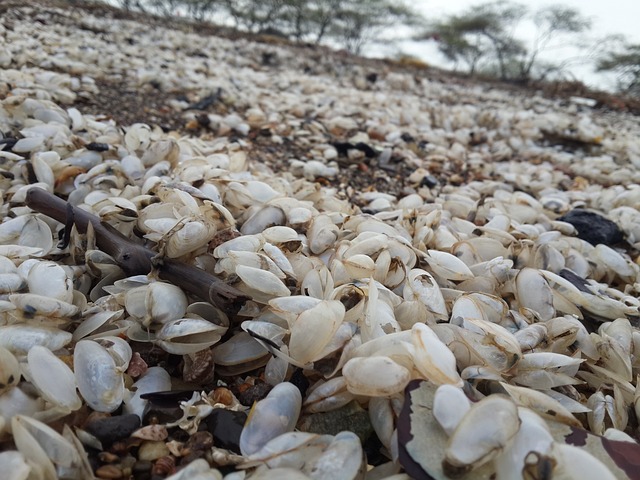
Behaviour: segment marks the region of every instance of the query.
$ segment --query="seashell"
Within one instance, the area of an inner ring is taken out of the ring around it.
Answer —
[[[36,345],[29,350],[27,357],[30,379],[45,400],[64,409],[69,412],[77,410],[83,405],[76,392],[76,384],[74,374],[68,366],[48,349],[44,347]]]
[[[69,320],[80,312],[78,307],[67,302],[50,297],[31,293],[15,294],[9,296],[9,300],[14,304],[24,318],[37,320],[44,319],[45,321],[50,318],[55,319]]]
[[[311,413],[331,411],[339,408],[349,403],[354,399],[354,395],[347,390],[347,383],[344,377],[340,376],[325,381],[321,381],[314,385],[305,398],[303,405],[306,412]]]
[[[530,389],[502,383],[504,389],[519,406],[526,407],[534,411],[538,414],[563,423],[580,428],[582,425],[572,414],[572,413],[556,400],[544,393]]]
[[[268,361],[269,353],[262,344],[246,332],[240,332],[232,337],[224,343],[217,345],[213,349],[214,360],[217,370],[221,375],[225,372],[230,375],[249,371],[264,365]]]
[[[449,476],[458,476],[477,468],[495,458],[512,444],[520,428],[521,422],[516,405],[505,397],[498,395],[491,395],[472,405],[470,409],[460,422],[450,437],[446,447],[444,459],[442,465],[444,472]]]
[[[53,236],[50,227],[45,222],[34,215],[22,215],[6,221],[0,224],[0,243],[5,244],[6,249],[11,246],[6,244],[13,244],[19,247],[30,247],[34,249],[40,249],[40,254],[32,250],[31,255],[43,256],[50,252],[53,247]],[[16,256],[16,253],[4,252],[0,251],[0,254],[9,257]]]
[[[37,262],[29,271],[27,278],[29,293],[49,297],[71,304],[73,300],[73,284],[71,279],[67,275],[63,268],[53,262]]]
[[[50,427],[36,420],[23,415],[16,415],[12,420],[12,433],[18,450],[29,460],[43,471],[44,478],[59,478],[55,469],[75,469],[81,462],[80,456],[74,445]]]
[[[428,255],[425,259],[435,274],[449,280],[460,281],[472,279],[474,275],[467,265],[457,257],[449,253],[436,250],[428,250]]]
[[[520,428],[509,447],[496,457],[494,462],[497,478],[501,479],[516,478],[521,475],[525,468],[529,468],[536,459],[540,462],[551,454],[554,444],[554,440],[545,422],[533,412],[525,408],[518,408],[518,417],[520,421]]]
[[[131,289],[126,292],[124,300],[124,306],[129,314],[141,320],[144,326],[148,326],[153,323],[164,323],[181,318],[185,314],[188,303],[185,295],[180,288],[168,283],[160,282],[154,282],[147,285]]]
[[[471,402],[466,396],[460,388],[449,384],[443,384],[436,390],[433,402],[433,415],[448,436],[450,437],[471,407]]]
[[[138,415],[142,420],[145,408],[148,401],[141,398],[142,395],[154,392],[162,392],[171,390],[171,378],[165,369],[161,367],[149,367],[146,371],[133,385],[135,391],[132,396],[124,399],[124,403],[123,412],[127,414],[134,413]]]
[[[74,373],[79,392],[88,405],[96,411],[109,413],[115,411],[123,401],[124,395],[124,383],[122,374],[124,370],[120,370],[111,354],[102,346],[91,340],[81,340],[76,345],[74,351]]]
[[[59,350],[71,342],[72,334],[53,327],[22,325],[24,324],[16,324],[18,325],[0,326],[0,347],[4,347],[16,355],[21,356],[27,355],[28,351],[33,347],[37,345],[43,346],[52,351]]]
[[[553,448],[553,457],[556,461],[556,466],[554,469],[554,475],[565,475],[569,478],[575,478],[607,480],[613,480],[616,478],[607,467],[602,462],[586,451],[578,447],[559,443],[554,443]]]
[[[258,234],[275,225],[284,225],[286,218],[284,213],[281,208],[269,205],[267,205],[260,208],[251,215],[243,224],[240,228],[240,232],[244,235],[253,235]]]
[[[355,479],[361,477],[366,466],[365,458],[361,442],[359,438],[355,433],[348,431],[344,431],[335,435],[329,444],[320,455],[308,462],[305,466],[302,471],[316,478],[334,478]]]
[[[255,302],[266,303],[271,299],[277,297],[289,296],[291,293],[278,277],[272,273],[261,269],[242,265],[238,265],[236,272],[244,284],[246,293],[250,295]]]
[[[205,349],[218,342],[222,336],[226,333],[228,327],[224,326],[220,326],[207,320],[194,318],[185,318],[174,320],[164,323],[156,335],[156,343],[166,351],[173,354],[184,355],[197,352]]]
[[[553,296],[549,285],[540,271],[529,268],[524,268],[518,274],[515,281],[516,285],[516,295],[521,306],[528,308],[539,314],[542,320],[549,320],[555,316],[555,310],[553,306]]]
[[[514,383],[536,389],[549,389],[560,386],[565,385],[579,384],[581,381],[574,379],[578,369],[583,360],[569,357],[565,355],[548,352],[532,353],[524,354],[518,365],[518,373],[513,379]]]
[[[13,450],[8,450],[0,453],[0,468],[5,472],[10,472],[9,476],[6,480],[18,480],[27,479],[32,471],[32,467],[27,460],[19,451]]]
[[[405,300],[420,300],[427,308],[427,309],[435,314],[437,318],[448,318],[448,311],[441,291],[435,279],[426,271],[419,269],[413,269],[407,275],[407,280],[403,292],[403,296]]]
[[[243,455],[252,455],[259,451],[266,443],[284,433],[292,431],[296,424],[300,413],[302,400],[300,392],[293,384],[286,382],[275,386],[265,398],[254,404],[240,437],[240,448]]]
[[[374,397],[391,395],[400,392],[406,386],[410,379],[410,371],[405,367],[386,356],[375,356],[373,357],[358,357],[350,359],[343,367],[342,371],[346,381],[348,391],[356,395],[362,395]]]
[[[462,386],[462,381],[456,369],[456,359],[454,355],[438,337],[431,328],[424,324],[420,323],[415,323],[411,329],[413,349],[412,354],[415,364],[416,369],[425,377],[437,385],[446,384],[450,384],[458,386]]]
[[[335,244],[339,236],[339,230],[328,215],[321,214],[313,218],[307,231],[307,236],[311,252],[315,254],[320,254]]]
[[[320,359],[319,355],[334,336],[343,320],[345,312],[344,306],[340,301],[328,300],[319,303],[313,307],[300,313],[290,325],[289,353],[294,359],[303,364],[315,361]]]
[[[21,371],[19,362],[11,352],[4,347],[0,347],[0,395],[5,392],[18,385],[21,378]]]

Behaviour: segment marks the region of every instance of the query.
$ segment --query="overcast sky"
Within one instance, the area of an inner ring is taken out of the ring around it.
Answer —
[[[519,2],[525,4],[532,10],[552,4],[560,4],[576,8],[593,22],[589,35],[595,37],[602,37],[609,34],[625,34],[633,43],[640,43],[640,0],[565,0],[561,2],[551,2],[547,0],[522,0]],[[475,5],[485,3],[489,0],[412,0],[406,2],[422,12],[426,18],[440,18],[453,13],[459,13]],[[427,46],[423,43],[403,42],[395,49],[408,53],[419,56],[432,65],[445,66],[446,61],[437,51],[435,45]],[[583,66],[574,69],[573,73],[578,78],[593,86],[603,88],[611,88],[614,83],[612,77],[593,73],[592,67]],[[532,36],[533,32],[523,29],[520,36],[524,39],[527,35]],[[571,51],[566,53],[571,56]],[[393,53],[390,51],[385,54]]]

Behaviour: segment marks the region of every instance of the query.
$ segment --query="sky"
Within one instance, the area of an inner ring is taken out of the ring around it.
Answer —
[[[589,35],[593,37],[603,37],[609,34],[625,34],[631,43],[640,43],[640,29],[638,25],[640,18],[640,0],[565,0],[561,2],[551,2],[547,0],[518,0],[533,10],[552,4],[560,4],[578,9],[585,16],[592,20],[592,27]],[[411,0],[408,4],[420,11],[427,18],[441,18],[453,13],[460,13],[476,5],[487,3],[488,0]],[[383,52],[378,53],[377,49],[367,52],[372,56],[396,54],[402,52],[418,56],[431,65],[447,67],[447,62],[439,53],[435,45],[431,42],[401,42],[394,47],[390,47]],[[613,75],[594,73],[592,66],[573,67],[572,72],[576,78],[596,88],[611,89],[615,86],[615,80]],[[534,29],[522,29],[520,37],[533,39]],[[569,56],[578,52],[567,49],[562,52],[557,51],[553,54],[560,56],[565,55]]]

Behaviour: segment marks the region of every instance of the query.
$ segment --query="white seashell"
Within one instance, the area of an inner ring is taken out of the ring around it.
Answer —
[[[404,300],[419,300],[432,312],[440,318],[448,318],[448,312],[441,290],[432,275],[425,271],[420,269],[413,269],[407,275],[407,281],[404,287],[403,294]]]
[[[52,351],[59,350],[71,342],[72,334],[52,327],[34,326],[18,324],[19,325],[0,326],[0,347],[6,348],[13,353],[19,356],[25,356],[31,348],[36,345],[40,345],[45,347]]]
[[[116,410],[120,405],[124,397],[124,383],[122,374],[111,354],[99,344],[91,340],[81,340],[76,345],[74,351],[74,371],[77,385],[81,395],[90,407],[97,411],[110,413]]]
[[[493,459],[510,446],[519,430],[521,421],[518,415],[518,410],[515,404],[505,397],[498,395],[491,395],[474,404],[464,417],[450,437],[445,452],[445,457],[442,464],[445,474],[449,476],[457,476],[469,472]]]
[[[426,260],[431,268],[435,273],[443,278],[456,281],[461,281],[470,279],[474,277],[473,273],[466,264],[457,257],[448,253],[435,250],[428,250],[428,255]]]
[[[68,366],[48,349],[44,347],[35,345],[28,353],[27,358],[31,380],[43,397],[49,402],[65,409],[70,412],[77,410],[83,405],[76,392],[76,384],[74,374]]]
[[[535,390],[502,383],[504,389],[519,406],[525,407],[534,411],[538,414],[566,424],[581,428],[581,423],[574,417],[572,413],[568,410],[559,402],[545,393],[540,392]]]
[[[535,459],[542,461],[549,456],[553,448],[554,440],[545,422],[533,412],[525,408],[518,408],[518,415],[520,422],[520,428],[509,447],[504,450],[494,461],[496,471],[497,479],[502,480],[517,478],[521,475],[526,465],[529,466]]]
[[[6,391],[16,386],[20,382],[21,374],[20,364],[13,354],[7,349],[3,347],[0,347],[0,395]]]
[[[32,253],[24,253],[21,255],[17,255],[9,250],[4,252],[0,249],[0,254],[9,257],[17,256],[36,255],[40,256],[45,255],[53,248],[53,236],[49,225],[35,215],[21,215],[0,224],[0,243],[7,244],[14,244],[21,247],[31,247],[34,249],[39,249],[41,253],[31,250]],[[5,245],[5,249],[11,248],[11,245]]]
[[[126,292],[125,297],[125,307],[128,313],[133,316],[142,320],[143,325],[147,326],[153,323],[163,323],[183,317],[188,305],[187,298],[180,288],[171,284],[162,282],[154,282],[147,285],[132,289]]]
[[[364,467],[364,454],[361,442],[359,438],[355,433],[348,431],[342,431],[334,436],[331,442],[319,456],[306,463],[302,471],[312,476],[316,479],[333,479],[337,478],[350,479],[355,479],[359,477]]]
[[[344,306],[340,301],[328,300],[321,302],[297,316],[294,321],[290,323],[290,329],[289,354],[297,361],[304,364],[321,359],[319,355],[333,338],[344,318],[345,312]]]
[[[437,385],[450,384],[461,387],[463,383],[456,369],[456,358],[449,348],[442,342],[430,327],[422,323],[417,323],[411,328],[413,349],[412,354],[416,368],[424,377]]]
[[[163,367],[149,367],[146,372],[133,384],[135,391],[131,397],[124,399],[124,404],[123,411],[126,413],[135,413],[142,419],[148,401],[141,398],[141,395],[148,393],[167,391],[171,390],[171,378]]]
[[[529,308],[539,314],[542,320],[549,320],[555,316],[555,310],[553,306],[553,296],[550,287],[542,273],[538,270],[530,268],[524,268],[518,274],[516,278],[516,295],[521,306]]]
[[[336,243],[339,235],[339,230],[328,215],[320,214],[312,219],[311,223],[307,231],[307,236],[311,252],[315,254],[320,254],[332,246]]]
[[[238,265],[236,269],[237,274],[246,286],[251,294],[254,300],[263,303],[267,303],[271,298],[278,297],[288,296],[292,293],[282,282],[277,276],[270,272],[260,269],[242,265]]]
[[[71,279],[67,275],[63,268],[53,262],[37,262],[29,271],[27,282],[30,293],[50,297],[71,304],[73,300],[73,284]]]
[[[286,382],[275,386],[264,399],[255,403],[240,436],[240,448],[243,455],[247,456],[258,452],[266,443],[284,433],[292,431],[296,424],[300,413],[302,398],[299,390],[293,384]]]
[[[449,384],[442,384],[436,391],[433,402],[433,415],[445,432],[450,436],[462,420],[471,407],[471,402],[466,396],[460,388]]]
[[[184,355],[197,352],[205,349],[218,342],[222,336],[226,333],[228,327],[217,325],[207,320],[194,318],[185,318],[167,322],[163,324],[162,328],[156,333],[156,343],[166,351],[175,354]]]
[[[411,377],[410,371],[406,368],[388,357],[384,356],[374,356],[372,357],[358,357],[350,359],[344,366],[342,370],[345,379],[347,383],[347,389],[354,394],[374,397],[381,396],[387,396],[402,391],[409,381]]]
[[[28,463],[26,458],[18,451],[14,450],[8,450],[0,453],[0,470],[8,474],[7,480],[27,480],[32,471],[32,466]]]
[[[606,466],[602,462],[586,451],[578,447],[559,443],[554,443],[553,448],[553,456],[556,460],[556,466],[554,470],[554,475],[563,476],[567,478],[579,478],[585,480],[613,480],[616,478]]]
[[[321,381],[312,387],[304,401],[304,405],[305,411],[312,413],[329,411],[340,408],[350,402],[354,399],[354,395],[347,390],[347,385],[345,377],[339,376],[326,381]]]

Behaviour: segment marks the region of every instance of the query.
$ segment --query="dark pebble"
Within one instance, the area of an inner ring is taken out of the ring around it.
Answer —
[[[100,143],[92,142],[85,145],[88,150],[100,152],[108,151],[109,149],[109,145],[104,143]]]
[[[303,398],[304,398],[309,387],[310,383],[308,379],[304,374],[302,368],[297,368],[292,375],[289,382],[296,386],[300,391]]]
[[[428,176],[423,177],[420,183],[421,188],[422,187],[433,188],[437,186],[439,182],[438,181],[433,175],[426,175]]]
[[[254,385],[250,386],[241,392],[236,395],[241,404],[247,406],[252,406],[255,401],[262,400],[269,392],[273,387],[265,382],[261,382]]]
[[[115,442],[129,437],[132,433],[140,427],[140,418],[135,414],[122,415],[97,419],[92,421],[85,426],[85,430],[100,440],[104,448],[106,448]]]
[[[213,441],[215,446],[233,451],[235,453],[240,454],[239,442],[241,433],[248,415],[244,412],[234,411],[220,408],[216,408],[212,412],[205,420],[207,429],[213,436]]]
[[[574,209],[558,219],[558,220],[569,223],[575,227],[578,233],[578,237],[588,242],[594,246],[601,243],[609,246],[617,244],[624,240],[623,233],[614,222],[596,213],[580,209]]]

